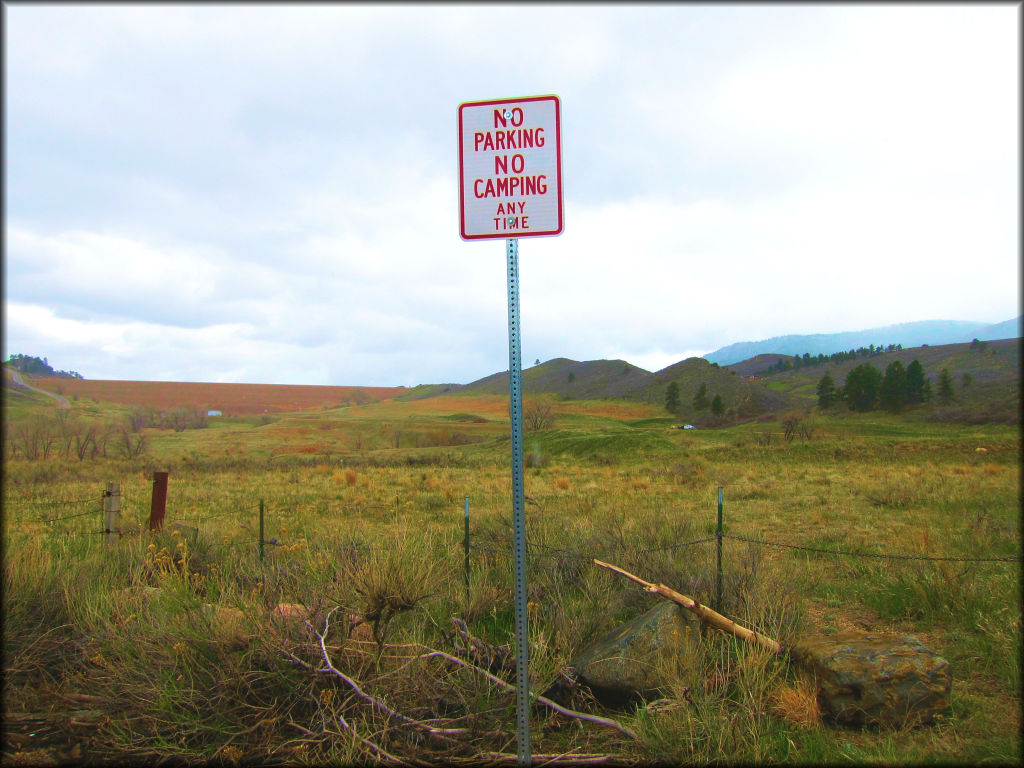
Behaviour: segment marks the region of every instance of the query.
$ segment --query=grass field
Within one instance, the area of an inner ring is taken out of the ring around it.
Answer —
[[[214,418],[202,429],[140,429],[146,443],[138,455],[83,455],[55,436],[48,457],[31,460],[11,442],[58,423],[52,401],[5,398],[4,553],[4,760],[34,762],[111,759],[302,763],[391,761],[507,763],[515,753],[514,694],[457,661],[453,616],[492,649],[513,642],[510,485],[507,397],[455,394],[405,402],[393,400]],[[780,424],[767,420],[712,430],[676,430],[662,409],[633,401],[558,402],[552,427],[525,435],[532,690],[545,690],[591,640],[657,601],[590,562],[595,556],[708,603],[714,602],[715,544],[682,545],[715,534],[717,487],[724,493],[724,615],[788,643],[801,636],[865,629],[911,632],[951,663],[954,680],[952,709],[933,725],[893,730],[841,728],[816,718],[793,668],[719,633],[705,635],[695,657],[675,671],[662,706],[603,711],[582,688],[572,692],[569,707],[616,720],[624,731],[536,707],[530,724],[533,754],[608,756],[611,763],[748,762],[839,763],[1004,763],[1020,761],[1021,563],[871,558],[889,554],[959,558],[1020,558],[1020,433],[1015,426],[946,424],[909,416],[806,414],[806,438],[785,439]],[[97,397],[72,403],[70,422],[108,424],[129,418],[129,405]],[[154,470],[170,471],[167,524],[159,534],[146,531]],[[104,536],[101,493],[109,481],[120,484],[123,535]],[[465,498],[471,509],[471,581],[465,589],[462,542]],[[258,543],[260,500],[266,511],[264,560]]]

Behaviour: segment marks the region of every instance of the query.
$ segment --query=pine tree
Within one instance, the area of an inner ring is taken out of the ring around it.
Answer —
[[[827,408],[835,402],[838,398],[838,394],[836,391],[832,377],[826,372],[818,383],[817,388],[818,404],[820,408]]]
[[[847,376],[843,389],[843,397],[846,401],[850,410],[859,411],[871,411],[877,403],[882,375],[871,363],[864,363],[851,370]]]
[[[900,361],[896,360],[887,367],[879,389],[879,402],[882,407],[892,412],[899,412],[907,403],[908,386],[906,369]]]
[[[720,395],[716,394],[713,399],[711,405],[711,411],[716,417],[720,416],[724,413],[725,409],[724,403]]]
[[[926,378],[925,372],[923,367],[919,361],[915,358],[906,369],[907,402],[911,404],[917,404],[925,402],[929,399],[931,393],[929,383]]]
[[[708,407],[707,396],[707,387],[706,383],[702,383],[693,399],[694,408],[698,410],[704,410]]]
[[[665,405],[667,410],[672,413],[677,413],[679,405],[680,389],[678,383],[673,381],[668,385],[666,393],[666,401]]]
[[[953,394],[953,381],[947,369],[943,369],[940,374],[938,380],[938,395],[939,401],[943,404],[948,404],[952,398]]]

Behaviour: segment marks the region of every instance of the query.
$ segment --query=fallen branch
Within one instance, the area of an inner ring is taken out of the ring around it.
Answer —
[[[355,696],[382,712],[391,720],[424,732],[431,738],[455,744],[454,735],[468,735],[472,729],[462,728],[439,727],[432,721],[415,720],[397,711],[382,700],[364,690],[359,683],[336,667],[331,658],[330,649],[339,650],[326,644],[333,609],[325,616],[323,632],[317,632],[308,621],[304,622],[317,641],[311,645],[317,648],[324,666],[315,666],[284,648],[279,648],[288,658],[310,671],[334,676],[344,682]],[[407,644],[400,647],[419,649],[421,653],[388,657],[408,661],[436,657],[480,675],[507,692],[515,692],[515,687],[489,671],[455,656],[420,644]],[[633,739],[638,738],[636,733],[612,719],[571,710],[535,693],[531,693],[531,700],[567,717],[609,727]],[[389,753],[373,742],[360,736],[344,717],[334,714],[342,729],[351,731],[362,744],[381,759],[392,762],[409,762]],[[602,762],[610,758],[604,755],[566,753],[562,755],[544,755],[544,760],[556,764],[582,764]],[[290,724],[310,736],[322,736],[295,723]],[[505,761],[504,753],[485,753],[497,761]],[[473,639],[463,623],[464,638],[469,644]],[[446,724],[453,724],[452,720],[442,721]]]
[[[663,584],[652,584],[622,569],[594,558],[595,564],[613,571],[643,586],[646,591],[658,594],[686,608],[694,613],[704,622],[720,630],[768,649],[777,654],[782,652],[782,647],[777,641],[741,626],[711,609]]]
[[[318,638],[322,656],[329,672],[344,681],[353,691],[356,695],[391,717],[408,725],[422,730],[433,736],[443,738],[445,734],[465,733],[466,729],[448,729],[436,728],[408,717],[391,708],[378,698],[363,691],[356,681],[346,675],[335,667],[326,648],[324,636],[328,633],[330,614],[329,612],[325,620],[324,634],[317,633],[307,621],[306,624]]]
[[[637,734],[614,720],[568,709],[545,697],[531,692],[531,698],[538,703],[548,707],[559,713],[572,718],[583,720],[610,727],[636,740]],[[423,654],[422,658],[428,658],[432,656],[443,658],[459,666],[479,673],[506,691],[515,692],[516,688],[502,679],[483,669],[444,652],[424,647],[428,652]]]
[[[454,637],[451,642],[458,652],[465,653],[476,666],[485,668],[492,672],[515,670],[515,661],[513,652],[510,645],[506,645],[495,647],[472,635],[464,621],[456,617],[452,617],[452,621],[456,628],[457,635],[463,639],[464,644],[460,644]]]
[[[599,764],[611,760],[613,756],[604,754],[574,753],[565,753],[563,754],[532,754],[531,759],[534,766],[559,765],[586,765]],[[487,752],[478,756],[501,764],[518,762],[518,755],[498,752]]]

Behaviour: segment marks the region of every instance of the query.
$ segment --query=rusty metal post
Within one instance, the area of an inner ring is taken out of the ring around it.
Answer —
[[[165,516],[169,473],[166,471],[155,471],[153,477],[153,485],[149,526],[150,531],[154,531],[162,529]]]

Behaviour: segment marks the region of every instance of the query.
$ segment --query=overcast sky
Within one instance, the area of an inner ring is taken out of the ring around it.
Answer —
[[[565,232],[519,240],[523,360],[621,358],[652,371],[735,342],[795,333],[830,333],[925,319],[999,322],[1019,315],[1020,7],[1015,5],[402,5],[13,5],[4,4],[5,105],[4,352],[38,355],[88,378],[363,385],[468,382],[509,367],[504,240],[463,241],[458,234],[458,105],[463,102],[554,93],[561,99]]]

